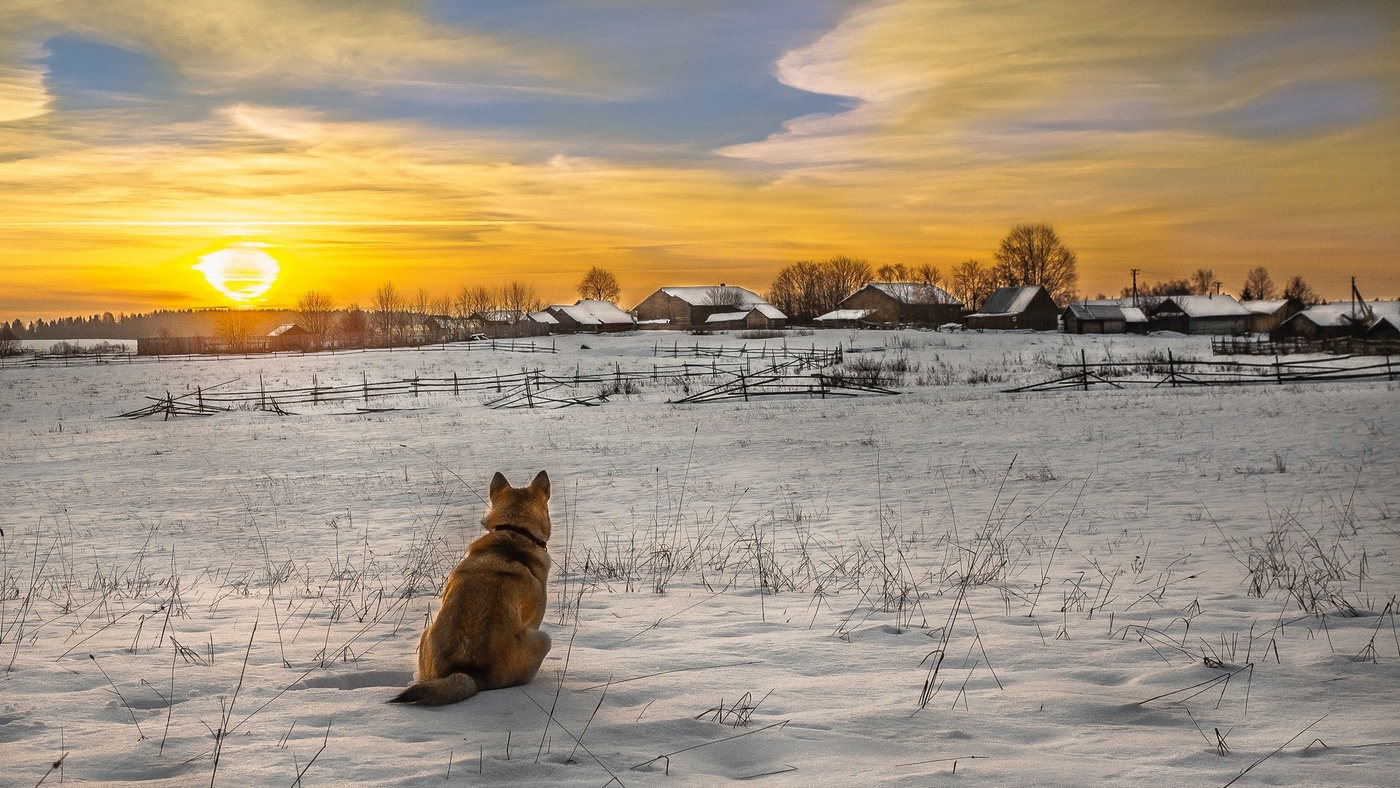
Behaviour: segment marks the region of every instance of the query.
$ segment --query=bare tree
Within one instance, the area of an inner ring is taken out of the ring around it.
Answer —
[[[1210,295],[1217,287],[1219,283],[1216,279],[1212,269],[1199,268],[1189,277],[1188,281],[1193,295]]]
[[[743,291],[739,288],[720,285],[708,289],[705,298],[705,304],[736,308],[744,306],[745,301]]]
[[[539,310],[542,304],[533,287],[518,281],[513,281],[505,285],[501,293],[501,307],[512,313],[512,322],[516,322],[528,314]]]
[[[586,274],[578,286],[578,291],[582,299],[599,300],[615,303],[620,295],[620,287],[615,276],[609,272],[594,265]]]
[[[952,295],[962,302],[966,309],[976,311],[997,287],[994,270],[984,267],[978,260],[969,260],[959,264],[952,269],[950,286]]]
[[[911,281],[934,286],[940,286],[942,282],[942,275],[939,268],[930,264],[925,263],[920,265],[911,271],[910,276]]]
[[[1293,298],[1305,305],[1314,305],[1326,302],[1300,275],[1296,275],[1288,281],[1283,292],[1284,298]]]
[[[911,273],[907,266],[901,263],[881,265],[875,272],[875,278],[879,281],[887,283],[911,281]]]
[[[248,348],[248,341],[253,333],[254,323],[254,318],[252,314],[246,311],[237,309],[230,309],[220,312],[215,319],[215,330],[218,337],[223,340],[230,351],[237,352],[245,352]]]
[[[1057,304],[1067,304],[1075,298],[1077,291],[1077,255],[1062,243],[1052,228],[1045,224],[1022,224],[1014,227],[1002,241],[995,257],[994,279],[996,286],[1018,286],[1041,285]]]
[[[336,329],[346,342],[352,346],[363,346],[365,335],[369,329],[369,319],[357,304],[351,303],[341,316]]]
[[[394,285],[386,282],[377,288],[371,306],[371,313],[374,329],[387,344],[392,345],[398,341],[401,335],[404,320],[405,300]]]
[[[795,323],[808,322],[820,315],[836,309],[839,303],[871,280],[871,271],[868,263],[863,260],[841,256],[821,262],[799,261],[780,270],[770,288],[767,300],[786,314]]]
[[[0,357],[14,355],[18,355],[21,351],[22,346],[16,334],[8,323],[0,322]]]
[[[473,286],[463,285],[453,300],[453,314],[460,318],[467,318],[476,313],[488,313],[500,308],[501,300],[500,291],[484,285],[477,285]]]
[[[1241,293],[1242,300],[1267,300],[1275,298],[1278,292],[1276,286],[1270,277],[1267,268],[1260,266],[1248,271]]]
[[[299,323],[312,337],[312,342],[319,346],[333,327],[335,304],[331,296],[324,291],[309,290],[301,296],[296,305],[296,310]]]

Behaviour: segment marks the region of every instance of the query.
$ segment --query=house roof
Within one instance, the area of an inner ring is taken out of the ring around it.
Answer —
[[[752,311],[756,311],[767,318],[775,320],[786,319],[788,316],[776,307],[768,303],[764,303],[755,306]]]
[[[693,306],[706,306],[714,304],[713,300],[716,291],[722,289],[729,295],[737,294],[741,302],[733,306],[744,306],[766,304],[766,300],[755,293],[742,287],[723,285],[711,286],[664,287],[660,291],[680,299]]]
[[[993,292],[983,304],[979,315],[997,315],[1018,314],[1025,311],[1039,292],[1044,292],[1044,288],[1038,285],[1030,286],[1002,287]]]
[[[605,325],[634,324],[634,318],[610,302],[598,300],[581,300],[572,305],[554,305],[549,307],[547,311],[553,313],[556,317],[561,314],[567,316],[578,324],[592,326]]]
[[[1289,299],[1271,299],[1269,300],[1248,300],[1240,302],[1240,305],[1252,314],[1265,315],[1272,315],[1278,312],[1282,309],[1289,303]]]
[[[306,330],[293,323],[283,324],[272,330],[268,335],[270,337],[278,337],[286,335],[290,336],[309,333]]]
[[[936,285],[914,282],[875,282],[865,285],[862,289],[873,288],[904,304],[939,304],[961,306],[961,302],[946,291]]]
[[[709,315],[704,322],[709,323],[715,323],[741,321],[745,319],[749,312],[724,312]]]
[[[870,309],[838,309],[819,316],[815,318],[816,321],[825,322],[850,321],[855,321],[863,319],[875,311]]]
[[[1157,311],[1167,311],[1163,308],[1169,303],[1173,304],[1183,313],[1192,318],[1248,316],[1249,312],[1232,297],[1228,295],[1202,296],[1197,295],[1188,295],[1184,296],[1173,296],[1163,300]]]
[[[555,325],[559,324],[559,320],[552,314],[548,311],[539,311],[528,314],[528,319],[541,324]]]
[[[1112,304],[1076,302],[1067,306],[1066,310],[1070,315],[1079,320],[1126,320],[1127,318],[1123,307]],[[1137,310],[1140,315],[1141,310]]]
[[[1089,301],[1072,303],[1066,308],[1066,312],[1080,320],[1122,320],[1129,324],[1148,323],[1148,318],[1141,308],[1126,306],[1121,306],[1115,303]]]
[[[1343,301],[1306,307],[1297,317],[1311,322],[1320,327],[1350,326],[1355,325],[1365,320],[1365,311],[1360,304],[1350,301]],[[1364,302],[1364,306],[1368,308],[1377,319],[1394,317],[1400,319],[1400,302],[1377,302]]]

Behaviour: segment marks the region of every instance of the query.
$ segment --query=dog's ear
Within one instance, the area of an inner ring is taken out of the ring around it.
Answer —
[[[489,490],[489,498],[495,499],[502,490],[509,488],[509,483],[502,473],[496,472],[490,481]]]
[[[551,483],[546,471],[541,470],[532,481],[530,487],[544,495],[547,499],[549,497],[551,488]]]

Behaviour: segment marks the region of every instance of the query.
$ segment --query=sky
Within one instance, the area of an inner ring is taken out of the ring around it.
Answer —
[[[583,0],[488,2],[377,0],[0,0],[0,318],[229,306],[231,299],[205,279],[203,258],[226,249],[266,251],[278,276],[252,304],[286,307],[311,288],[365,306],[382,283],[444,297],[467,285],[527,282],[548,302],[572,302],[582,274],[595,265],[616,274],[629,307],[660,286],[729,283],[763,292],[782,265],[840,255],[948,270],[968,258],[986,262],[1015,223],[1048,223],[1078,255],[1082,295],[1117,294],[1136,268],[1147,283],[1211,268],[1228,293],[1240,291],[1247,270],[1263,264],[1279,284],[1297,273],[1327,297],[1348,297],[1352,276],[1366,297],[1400,296],[1400,3],[1267,0],[1149,3],[988,0]]]

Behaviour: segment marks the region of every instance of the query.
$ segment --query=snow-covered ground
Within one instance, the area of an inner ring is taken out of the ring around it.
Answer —
[[[756,347],[763,340],[652,334],[558,339],[558,355],[445,350],[0,369],[0,784],[293,785],[557,784],[696,785],[747,778],[766,785],[1223,785],[1305,785],[1392,786],[1400,766],[1400,636],[1394,614],[1400,587],[1400,387],[1396,382],[1007,394],[1001,388],[1053,377],[1055,362],[1209,355],[1202,339],[831,331],[787,338],[792,346],[851,344],[907,366],[901,395],[673,405],[677,384],[647,385],[592,408],[492,410],[479,394],[375,400],[376,413],[346,403],[168,419],[110,417],[200,387],[254,389],[543,369],[560,372],[651,369],[656,342]],[[487,479],[498,469],[519,484],[542,468],[554,479],[550,655],[535,682],[437,710],[385,705],[411,677],[416,642],[446,573],[478,532]]]

